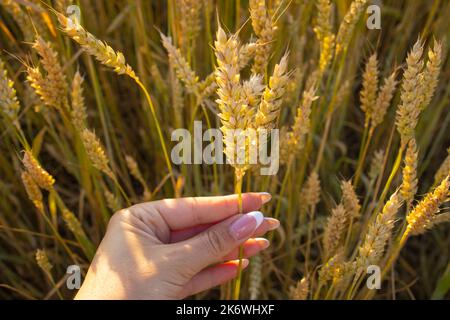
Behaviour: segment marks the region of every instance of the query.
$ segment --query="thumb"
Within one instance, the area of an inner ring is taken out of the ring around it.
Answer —
[[[192,268],[198,271],[212,264],[223,261],[223,257],[252,236],[256,229],[260,226],[264,219],[263,214],[257,210],[249,213],[234,216],[219,223],[190,239],[183,241],[183,247],[188,249],[187,257],[190,261]]]

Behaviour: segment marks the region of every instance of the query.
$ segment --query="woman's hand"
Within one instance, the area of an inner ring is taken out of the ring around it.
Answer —
[[[266,193],[247,193],[242,195],[244,214],[238,214],[238,202],[237,195],[218,197],[206,197],[171,199],[139,204],[117,212],[111,219],[106,234],[99,247],[76,299],[180,299],[226,282],[237,275],[238,261],[238,246],[244,244],[244,257],[250,257],[269,246],[268,240],[258,237],[279,226],[278,220],[263,217],[258,210],[263,204],[270,200],[270,195]],[[245,258],[241,263],[244,268],[249,264]]]

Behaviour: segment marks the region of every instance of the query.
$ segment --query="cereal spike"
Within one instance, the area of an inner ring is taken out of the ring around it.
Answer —
[[[323,242],[324,249],[327,257],[333,256],[339,246],[344,234],[345,229],[347,225],[348,215],[343,205],[339,203],[332,211],[331,215],[328,220],[324,235]]]
[[[302,278],[297,284],[295,288],[292,293],[292,299],[295,300],[306,300],[308,296],[309,292],[309,280],[306,278]]]
[[[37,184],[40,188],[45,189],[49,191],[53,189],[53,186],[55,182],[54,178],[39,164],[30,151],[25,151],[24,156],[22,161],[24,166],[31,177]]]
[[[58,20],[64,32],[81,46],[88,54],[92,55],[103,64],[111,68],[120,75],[125,74],[137,81],[139,80],[133,69],[127,64],[123,55],[120,51],[115,51],[106,43],[98,39],[82,27],[77,20],[73,20],[64,16],[64,15],[57,13]]]
[[[72,104],[71,116],[73,124],[79,130],[83,130],[86,126],[86,120],[87,116],[86,111],[83,94],[83,89],[82,87],[83,79],[79,72],[77,71],[72,82],[71,100]]]
[[[374,53],[369,59],[366,64],[365,71],[363,75],[363,88],[360,94],[361,108],[365,114],[365,122],[368,126],[369,121],[372,117],[375,110],[377,96],[378,86],[378,73],[379,75],[378,66],[378,62],[376,53]]]
[[[417,191],[417,186],[418,182],[417,177],[417,168],[418,154],[415,139],[411,139],[408,144],[408,145],[404,161],[403,174],[403,179],[402,184],[400,189],[400,193],[404,201],[409,205],[411,204]]]
[[[43,198],[42,193],[39,187],[35,182],[29,173],[25,171],[23,171],[21,175],[21,178],[28,196],[35,206],[35,207],[41,211],[43,210],[43,204],[42,200]]]
[[[394,71],[389,77],[385,78],[384,83],[379,92],[375,105],[374,109],[371,116],[371,126],[374,128],[383,122],[385,115],[393,97],[397,85],[396,76],[396,71]]]
[[[81,138],[87,154],[92,163],[94,167],[103,172],[110,177],[114,179],[114,175],[109,166],[109,161],[107,157],[103,147],[100,142],[95,133],[86,128],[81,132]]]
[[[275,67],[272,75],[269,80],[269,84],[264,91],[262,99],[257,113],[255,117],[255,128],[261,128],[271,129],[275,126],[275,122],[279,115],[282,101],[282,97],[285,92],[289,76],[287,73],[287,55],[285,55]]]
[[[358,255],[355,261],[355,268],[358,270],[365,270],[368,265],[377,264],[383,256],[386,244],[392,236],[392,232],[395,222],[396,215],[401,205],[401,200],[397,193],[394,193],[386,203],[381,213],[377,215],[376,220],[371,223],[365,236],[364,241],[358,250]]]
[[[170,37],[165,36],[164,34],[160,33],[163,45],[168,53],[169,61],[170,65],[174,68],[178,79],[183,82],[186,86],[187,90],[192,93],[196,93],[198,84],[198,78],[195,73],[191,68],[188,63],[182,55],[179,49],[175,48]]]
[[[44,102],[58,109],[67,107],[67,85],[64,73],[59,61],[57,52],[51,47],[50,43],[45,41],[39,36],[38,36],[33,45],[33,47],[39,55],[42,65],[46,72],[46,74],[43,78],[43,84],[46,88],[45,90],[48,97],[44,98]]]
[[[417,204],[415,208],[408,214],[407,219],[408,225],[405,234],[408,235],[416,235],[424,233],[432,227],[436,225],[436,222],[440,222],[445,219],[440,218],[441,215],[438,215],[440,205],[448,199],[450,183],[448,174],[447,177],[441,182],[439,186],[434,189],[434,191],[427,193],[423,200]]]
[[[44,249],[39,249],[36,251],[35,258],[38,265],[43,271],[49,275],[50,275],[51,270],[53,267],[49,261],[48,257]]]
[[[407,58],[407,67],[404,73],[401,94],[401,104],[398,106],[396,120],[397,129],[401,136],[402,147],[406,147],[406,146],[410,139],[414,137],[414,133],[420,112],[419,106],[420,106],[420,85],[419,80],[421,76],[423,67],[423,61],[421,60],[423,52],[423,45],[420,38],[414,45]]]
[[[438,170],[435,175],[434,180],[435,181],[434,184],[436,185],[442,181],[446,176],[450,174],[450,148],[448,148],[447,151],[448,154],[446,158],[443,162]]]
[[[252,73],[264,74],[269,60],[272,45],[271,44],[274,38],[274,34],[276,28],[268,14],[266,5],[265,0],[249,0],[250,15],[253,29],[258,38],[256,43],[257,45],[255,55],[254,64],[252,68]]]
[[[350,217],[352,217],[357,220],[360,216],[361,205],[354,189],[350,181],[342,181],[341,187],[342,189],[342,201],[345,209]]]
[[[20,105],[16,95],[16,91],[13,86],[14,85],[13,81],[9,78],[4,62],[0,58],[0,105],[2,112],[12,119],[16,118],[18,114],[20,109]]]
[[[343,20],[340,26],[336,39],[336,55],[343,51],[347,47],[350,42],[354,29],[361,15],[362,14],[367,3],[367,0],[354,0],[351,4],[349,9],[345,15]]]

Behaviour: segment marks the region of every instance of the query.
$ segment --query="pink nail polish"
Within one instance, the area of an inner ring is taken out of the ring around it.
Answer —
[[[237,240],[241,240],[246,238],[250,236],[258,227],[263,221],[264,217],[262,213],[258,211],[253,211],[242,216],[237,220],[232,223],[229,228],[229,231],[232,237]]]

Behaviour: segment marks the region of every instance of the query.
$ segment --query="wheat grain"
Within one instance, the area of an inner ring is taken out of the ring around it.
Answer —
[[[384,206],[381,212],[377,215],[375,220],[370,224],[362,244],[358,250],[358,255],[355,261],[355,267],[357,271],[366,270],[367,266],[375,264],[378,264],[383,255],[387,243],[392,236],[392,232],[396,219],[397,212],[401,205],[401,201],[398,194],[394,193]]]
[[[72,82],[71,95],[71,104],[72,108],[71,113],[71,118],[74,125],[78,130],[83,130],[86,126],[86,117],[87,119],[86,109],[84,101],[82,83],[83,83],[83,79],[79,72],[77,71]]]
[[[289,76],[287,73],[287,55],[285,55],[275,67],[272,75],[269,80],[269,84],[264,91],[262,99],[255,117],[255,126],[257,129],[261,128],[270,129],[275,126],[275,122],[279,115],[282,101],[282,97],[285,92]]]
[[[163,45],[168,53],[170,66],[173,67],[179,80],[184,83],[189,92],[196,93],[197,91],[198,78],[195,73],[191,68],[188,63],[184,58],[179,50],[173,46],[171,38],[166,36],[162,33],[160,34],[162,41]]]
[[[398,106],[396,120],[397,129],[401,136],[402,147],[406,147],[406,146],[410,139],[414,137],[414,131],[417,124],[420,111],[419,107],[420,105],[421,93],[419,80],[421,77],[423,66],[423,62],[421,59],[423,52],[423,44],[419,39],[414,45],[407,58],[407,67],[404,73],[403,78],[401,94],[401,104]]]
[[[374,110],[372,111],[371,120],[371,125],[373,129],[383,122],[385,116],[388,108],[390,104],[396,88],[397,82],[395,78],[396,76],[396,70],[390,76],[384,79],[384,83],[380,90],[376,101]]]
[[[217,37],[215,43],[215,51],[218,65],[215,71],[218,98],[216,101],[220,111],[219,115],[222,125],[221,130],[224,134],[225,148],[225,153],[228,159],[233,163],[237,153],[235,139],[236,130],[240,130],[245,133],[245,130],[248,129],[254,114],[254,110],[248,106],[243,93],[242,85],[240,81],[239,66],[238,62],[239,42],[235,35],[228,37],[223,29],[219,27],[217,33]],[[243,164],[234,164],[237,176],[242,177],[244,173],[249,167],[246,158]]]
[[[354,0],[351,4],[349,9],[345,15],[343,20],[340,25],[336,38],[336,54],[338,54],[345,49],[346,51],[349,44],[355,27],[357,23],[367,4],[367,0]]]
[[[21,178],[28,196],[29,198],[37,208],[41,211],[43,210],[43,204],[42,200],[43,198],[42,193],[39,187],[30,175],[30,174],[25,171],[23,171],[21,175]]]
[[[15,1],[11,0],[1,0],[0,2],[6,10],[16,22],[20,29],[23,35],[25,41],[30,42],[34,39],[34,34],[33,30],[30,26],[29,18],[27,15]]]
[[[325,253],[327,257],[331,257],[335,254],[337,249],[340,245],[342,239],[348,222],[348,214],[342,204],[338,204],[334,209],[333,207],[331,215],[328,219],[327,225],[324,232],[323,245]]]
[[[264,74],[267,66],[271,50],[271,43],[274,38],[274,32],[276,28],[268,14],[266,5],[265,0],[249,0],[250,15],[253,29],[258,38],[256,43],[257,45],[255,53],[254,62],[252,69],[252,72],[259,74]]]
[[[202,1],[196,0],[180,0],[177,6],[180,12],[180,21],[179,19],[180,27],[179,33],[180,37],[180,43],[182,48],[187,48],[191,42],[195,39],[201,29],[200,18],[201,9],[202,5]]]
[[[108,208],[115,212],[119,211],[121,208],[120,202],[118,198],[115,195],[105,188],[104,190],[104,194]]]
[[[67,209],[62,210],[62,217],[68,228],[75,236],[80,237],[85,237],[85,234],[79,221],[74,214],[74,213]]]
[[[253,74],[249,79],[243,82],[242,87],[244,96],[247,101],[250,108],[256,109],[261,101],[261,97],[265,88],[266,87],[262,84],[262,80],[263,80],[261,76],[257,74]]]
[[[434,177],[434,181],[435,185],[436,185],[442,181],[446,176],[450,174],[450,148],[448,148],[447,151],[448,155],[439,168]]]
[[[46,251],[43,249],[39,249],[36,251],[35,258],[38,265],[43,271],[49,275],[53,267],[49,261]]]
[[[309,280],[306,278],[302,278],[297,284],[291,295],[291,298],[294,300],[306,300],[308,296],[309,292],[309,285],[310,287]]]
[[[425,232],[437,224],[437,222],[446,221],[446,216],[442,219],[438,214],[440,205],[448,199],[450,183],[448,174],[437,187],[432,191],[426,194],[423,200],[419,202],[411,212],[407,216],[407,220],[408,224],[405,233],[407,235],[417,235]]]
[[[320,181],[319,177],[316,171],[312,171],[308,177],[302,189],[302,192],[300,196],[300,206],[307,210],[311,208],[316,206],[320,201],[321,188]]]
[[[303,92],[302,100],[300,105],[297,109],[297,113],[295,117],[293,126],[288,134],[287,143],[288,147],[288,151],[291,156],[294,156],[300,152],[304,148],[306,135],[310,132],[310,116],[313,102],[319,98],[315,94],[315,88],[311,86],[308,90]]]
[[[20,111],[20,106],[19,102],[17,98],[16,91],[14,88],[14,83],[8,76],[7,70],[6,69],[5,64],[0,58],[0,99],[1,111],[7,116],[11,119],[15,119]]]
[[[39,164],[30,151],[25,151],[24,156],[22,160],[24,166],[27,172],[40,188],[45,189],[51,191],[55,182],[54,178]]]
[[[56,96],[55,93],[49,85],[48,87],[45,80],[38,67],[27,67],[27,80],[29,81],[30,85],[35,91],[38,96],[45,105],[58,108],[60,104],[60,97]]]
[[[378,176],[381,172],[382,166],[383,166],[384,152],[383,150],[377,150],[374,154],[371,160],[371,163],[369,171],[369,177],[371,181],[374,181]]]
[[[249,42],[249,43],[242,45],[239,50],[239,68],[242,69],[245,67],[254,56],[256,52],[257,46],[258,45],[254,42]]]
[[[68,18],[63,15],[58,13],[57,15],[59,23],[60,23],[63,31],[83,48],[85,52],[93,56],[104,65],[111,68],[120,75],[125,74],[137,81],[139,80],[133,69],[127,64],[123,55],[120,51],[115,51],[106,43],[98,39],[82,27],[77,20]]]
[[[315,24],[314,31],[316,34],[320,47],[319,70],[320,69],[322,73],[328,66],[333,57],[335,44],[335,36],[331,30],[332,22],[332,8],[331,4],[329,0],[319,0],[316,2],[317,12],[318,12]]]
[[[378,62],[376,53],[372,54],[366,64],[365,71],[363,75],[363,88],[360,94],[361,108],[365,114],[365,125],[367,126],[375,111],[377,97],[378,87],[378,79],[379,75],[378,66]]]
[[[143,176],[135,159],[129,155],[126,155],[125,158],[127,166],[132,176],[138,180],[142,186],[144,190],[144,194],[148,194],[149,192],[147,185]]]
[[[50,43],[45,41],[39,36],[38,36],[33,45],[33,47],[40,56],[42,65],[46,72],[45,77],[43,74],[43,79],[46,89],[47,94],[52,94],[43,102],[52,101],[53,107],[58,108],[62,108],[67,107],[67,85],[64,73],[59,61],[57,52],[51,47]]]
[[[344,207],[346,211],[349,216],[355,219],[359,219],[361,211],[361,206],[359,200],[353,187],[351,182],[349,181],[342,181],[341,185],[342,193],[342,202]]]
[[[400,193],[403,199],[407,205],[411,204],[417,191],[417,183],[418,185],[417,176],[417,168],[418,154],[415,139],[411,139],[408,144],[408,145],[404,161],[403,174],[403,179],[402,184],[400,189]]]
[[[428,50],[428,57],[429,59],[427,63],[424,71],[420,79],[423,90],[419,107],[422,110],[426,108],[430,103],[438,83],[438,79],[442,62],[442,44],[435,40],[434,43],[434,48]]]
[[[95,134],[95,133],[86,128],[84,128],[80,135],[85,149],[88,156],[94,167],[101,171],[110,177],[114,179],[114,175],[109,166],[109,161],[107,157],[103,147],[99,140]]]

